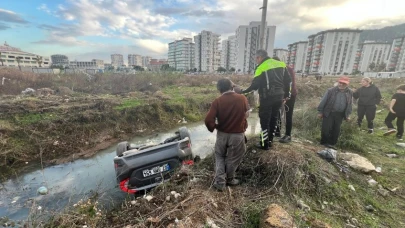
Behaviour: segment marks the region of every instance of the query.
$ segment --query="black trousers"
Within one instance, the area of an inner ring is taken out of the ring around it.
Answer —
[[[285,106],[286,111],[285,116],[286,114],[286,128],[285,135],[290,136],[291,136],[292,127],[293,113],[296,97],[292,96],[286,103],[286,108]],[[278,112],[278,119],[276,127],[275,132],[276,135],[281,133],[282,124],[281,124],[282,122],[280,118],[280,112]]]
[[[376,111],[376,106],[374,105],[367,106],[359,105],[357,110],[358,118],[357,122],[359,126],[361,126],[364,116],[366,116],[366,118],[368,125],[368,129],[372,129],[374,128],[373,121],[375,119]]]
[[[337,145],[336,144],[340,135],[341,125],[344,118],[344,113],[342,112],[331,112],[328,117],[324,117],[322,122],[321,137],[321,144]]]
[[[397,123],[396,121],[397,127],[397,135],[402,137],[404,132],[404,120],[405,118],[401,117],[397,117],[396,114],[389,112],[385,120],[385,124],[386,124],[388,128],[393,129],[394,127],[392,123],[393,120],[397,119]]]
[[[270,143],[272,142],[274,137],[274,133],[278,117],[278,113],[280,108],[282,104],[282,96],[278,97],[272,97],[266,103],[262,102],[260,104],[259,111],[259,115],[262,132],[267,132],[268,134],[268,139],[266,143]]]

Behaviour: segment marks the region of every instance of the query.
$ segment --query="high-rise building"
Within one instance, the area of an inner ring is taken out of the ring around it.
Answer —
[[[124,65],[123,55],[121,54],[112,54],[111,57],[111,62],[112,66],[116,67],[120,67]]]
[[[274,56],[278,57],[281,61],[286,62],[287,62],[288,56],[288,50],[286,49],[276,48],[275,50],[274,48],[273,55],[271,56],[275,57]]]
[[[142,67],[147,67],[149,64],[152,58],[153,57],[147,56],[143,56],[142,59]]]
[[[195,45],[192,41],[192,38],[182,38],[184,39],[174,41],[174,42],[169,43],[168,58],[168,60],[169,66],[177,70],[178,71],[186,71],[191,70],[195,68],[194,65],[195,58],[194,53],[195,49]]]
[[[230,36],[229,36],[227,40],[223,40],[222,42],[221,59],[221,67],[223,67],[228,70],[232,70],[231,69],[235,70],[235,66],[236,48],[236,42],[235,44],[236,38],[235,40],[236,36],[234,35]]]
[[[51,63],[49,57],[45,57],[26,52],[22,51],[18,48],[13,47],[9,45],[8,45],[6,41],[3,46],[0,45],[1,58],[0,59],[1,63],[0,64],[1,66],[22,67],[49,67]]]
[[[236,31],[235,42],[235,51],[236,55],[235,66],[237,71],[241,71],[246,73],[253,72],[257,64],[255,60],[256,51],[260,49],[261,22],[250,22],[248,26],[239,26]],[[276,30],[276,26],[268,26],[266,21],[265,28],[265,32],[264,36],[263,49],[267,51],[269,56],[273,53],[275,36]]]
[[[323,31],[308,37],[308,44],[305,65],[305,73],[316,73],[337,74],[352,73],[359,41],[361,30],[347,29],[335,29]]]
[[[52,65],[59,66],[68,66],[69,64],[69,60],[67,56],[66,55],[56,54],[55,55],[51,55],[51,57]]]
[[[303,72],[305,69],[306,58],[307,54],[307,50],[308,42],[306,41],[301,41],[288,45],[288,54],[286,64],[292,68],[293,68],[295,72]]]
[[[142,56],[141,55],[133,54],[129,54],[128,57],[128,66],[143,66]]]
[[[220,35],[207,31],[203,30],[198,36],[194,36],[195,48],[195,67],[197,71],[208,72],[213,72],[217,70],[220,65],[220,56],[219,49]]]
[[[382,70],[386,68],[389,57],[390,50],[391,48],[391,44],[382,42],[366,41],[366,42],[359,44],[357,53],[356,54],[355,62],[353,68],[354,70],[358,70],[362,72],[371,71],[370,66],[373,65],[375,66],[371,68],[379,68],[383,64],[385,65]]]
[[[387,65],[387,70],[392,71],[404,71],[405,69],[405,36],[401,37],[395,38],[392,44],[389,60],[388,67]]]

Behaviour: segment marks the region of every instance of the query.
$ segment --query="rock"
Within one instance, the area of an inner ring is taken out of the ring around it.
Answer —
[[[55,91],[49,88],[42,88],[40,89],[36,89],[38,90],[34,93],[38,96],[49,96],[55,94]]]
[[[396,145],[400,147],[405,148],[405,143],[396,143]]]
[[[356,226],[349,223],[347,224],[345,224],[345,228],[356,228]]]
[[[26,88],[23,92],[22,90],[22,94],[25,95],[30,95],[35,93],[35,90],[31,88]]]
[[[326,149],[325,149],[316,153],[322,158],[329,162],[335,161],[336,160],[337,152],[337,151],[333,149],[328,148]]]
[[[382,170],[381,167],[376,167],[375,171],[378,173],[381,173]]]
[[[353,185],[348,185],[348,188],[352,190],[353,191],[355,191],[355,189]]]
[[[390,158],[395,158],[399,156],[396,154],[386,154],[386,156]]]
[[[378,184],[378,182],[373,179],[369,179],[371,180],[368,180],[368,184],[371,186],[374,186]]]
[[[37,192],[42,195],[46,195],[48,193],[48,189],[46,187],[42,186],[43,187],[38,188]]]
[[[168,195],[166,198],[166,201],[170,201],[171,199],[170,195],[169,197]]]
[[[207,223],[208,227],[213,228],[219,228],[219,226],[217,226],[211,218],[207,217],[206,221],[206,225]]]
[[[375,167],[369,160],[357,154],[349,153],[341,153],[340,156],[350,167],[356,170],[360,171],[364,173],[369,173],[373,171],[375,171],[376,168]]]
[[[351,218],[351,223],[357,226],[359,223],[357,219],[355,218]]]
[[[378,185],[378,190],[377,191],[383,196],[387,196],[389,193],[389,191],[383,188],[382,185]]]
[[[303,202],[302,200],[298,200],[297,202],[297,206],[301,209],[305,211],[310,211],[310,207]]]
[[[260,227],[265,228],[288,228],[295,227],[295,225],[293,221],[293,218],[280,206],[276,204],[271,204],[266,210],[263,220],[262,218]]]
[[[153,198],[154,197],[149,195],[144,197],[148,202],[152,200]]]
[[[171,195],[174,195],[178,192],[175,191],[171,191]]]
[[[176,199],[182,196],[181,195],[180,193],[177,193],[174,195],[175,199]]]
[[[132,205],[136,205],[138,203],[136,202],[138,201],[134,200],[130,202],[131,204]]]
[[[368,205],[364,208],[368,211],[371,212],[375,211],[375,210],[372,205]]]
[[[312,221],[310,221],[311,228],[331,228],[333,227],[328,224],[322,221],[315,219]]]

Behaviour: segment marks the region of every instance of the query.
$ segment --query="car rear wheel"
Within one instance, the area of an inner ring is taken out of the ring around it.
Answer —
[[[191,144],[191,139],[189,129],[188,131],[187,127],[180,127],[179,130],[180,140],[182,140],[186,138],[187,136],[189,139]]]
[[[126,141],[118,143],[116,150],[116,154],[118,157],[122,156],[124,152],[128,150],[129,146],[129,143]]]

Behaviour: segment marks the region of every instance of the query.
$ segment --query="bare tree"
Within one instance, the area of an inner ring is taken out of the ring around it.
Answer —
[[[43,61],[42,60],[42,56],[36,56],[36,60],[39,66],[39,67],[43,67],[41,66]]]
[[[20,56],[21,57],[16,57],[16,60],[20,71],[22,71],[21,68],[20,64],[21,62],[22,57]]]

